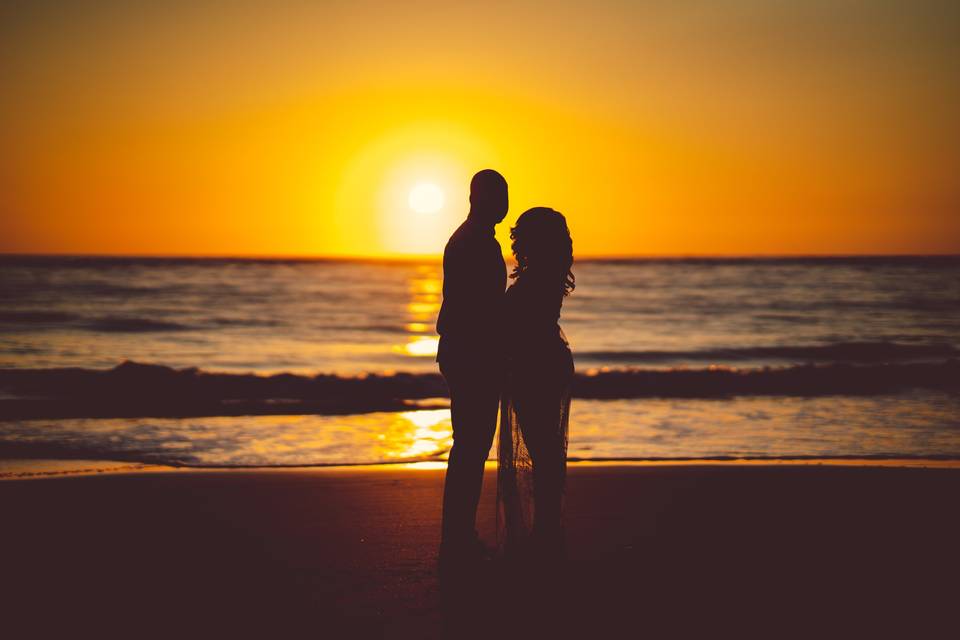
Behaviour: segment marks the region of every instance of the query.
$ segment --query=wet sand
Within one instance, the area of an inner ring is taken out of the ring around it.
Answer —
[[[138,635],[302,637],[664,637],[718,635],[741,637],[862,637],[871,634],[929,637],[953,628],[960,594],[960,469],[864,466],[659,464],[571,466],[567,499],[569,560],[566,565],[545,568],[490,565],[460,580],[439,581],[436,566],[443,470],[382,468],[121,473],[0,482],[3,628],[17,638],[62,634],[103,637]],[[495,476],[488,473],[479,519],[482,537],[493,540]]]

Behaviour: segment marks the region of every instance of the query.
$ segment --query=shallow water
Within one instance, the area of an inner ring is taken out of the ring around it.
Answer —
[[[578,459],[761,458],[854,456],[960,457],[960,396],[935,392],[915,392],[880,397],[781,397],[717,399],[578,400],[572,404],[569,456]],[[0,441],[43,458],[68,452],[92,458],[126,460],[179,465],[304,465],[445,460],[452,440],[449,409],[343,416],[256,416],[167,419],[146,418],[132,419],[30,420],[4,425]]]

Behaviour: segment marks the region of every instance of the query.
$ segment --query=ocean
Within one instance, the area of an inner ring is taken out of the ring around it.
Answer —
[[[89,458],[203,466],[302,465],[442,461],[450,445],[450,421],[434,359],[437,342],[434,325],[441,300],[442,269],[438,262],[330,260],[38,257],[0,256],[0,458]],[[573,349],[577,370],[570,430],[570,458],[599,460],[711,458],[960,457],[960,257],[874,257],[856,258],[587,260],[574,264],[577,288],[564,304],[561,323]]]

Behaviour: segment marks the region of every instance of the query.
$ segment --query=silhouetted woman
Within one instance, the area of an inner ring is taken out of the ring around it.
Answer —
[[[515,280],[506,293],[507,376],[502,399],[498,459],[498,539],[508,553],[525,550],[544,558],[556,558],[563,554],[562,506],[566,467],[567,440],[573,360],[567,341],[558,323],[563,299],[574,287],[572,241],[564,216],[551,208],[533,208],[523,213],[511,231],[512,248],[517,264],[510,277]]]

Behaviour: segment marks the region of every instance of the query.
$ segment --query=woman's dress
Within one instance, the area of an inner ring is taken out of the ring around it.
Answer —
[[[536,551],[562,551],[563,539],[562,509],[565,478],[571,384],[574,370],[572,355],[567,341],[558,323],[563,296],[555,281],[544,283],[524,274],[506,291],[507,357],[507,374],[501,401],[501,413],[498,446],[497,541],[507,553],[529,545]]]

